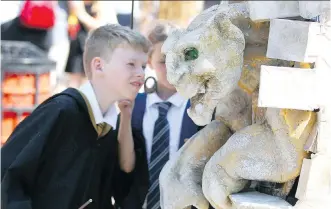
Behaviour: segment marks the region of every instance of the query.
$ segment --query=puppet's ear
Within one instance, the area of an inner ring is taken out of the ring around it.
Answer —
[[[241,45],[242,50],[244,49],[245,45],[245,40],[244,35],[240,28],[236,26],[233,22],[242,22],[239,20],[248,18],[248,14],[246,9],[245,4],[241,4],[237,3],[239,4],[222,4],[220,5],[215,13],[205,24],[208,28],[227,40],[232,40]]]
[[[215,15],[218,9],[219,5],[215,5],[205,10],[200,13],[192,20],[187,28],[187,31],[192,31],[199,28],[205,27],[207,22]]]
[[[238,25],[241,21],[249,20],[249,11],[246,3],[235,3],[233,4],[221,4],[217,9],[214,16],[209,20],[208,24],[212,25],[213,24],[218,24],[218,26],[224,25],[226,21],[227,24],[231,23],[235,25],[240,28]]]

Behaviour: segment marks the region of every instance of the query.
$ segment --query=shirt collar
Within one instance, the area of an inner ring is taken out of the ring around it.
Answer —
[[[116,128],[119,111],[119,110],[116,105],[117,104],[112,104],[109,108],[104,116],[103,115],[96,97],[93,87],[89,81],[86,82],[86,83],[82,85],[79,89],[86,97],[89,102],[92,109],[93,115],[95,119],[96,125],[97,125],[104,122],[112,126],[112,127],[115,131]]]
[[[152,106],[157,103],[162,102],[169,102],[173,105],[177,107],[179,107],[184,104],[183,103],[187,102],[187,99],[184,98],[177,93],[176,93],[170,97],[165,101],[160,98],[157,94],[157,93],[153,92],[155,93],[147,94],[147,98],[146,103],[148,108]]]

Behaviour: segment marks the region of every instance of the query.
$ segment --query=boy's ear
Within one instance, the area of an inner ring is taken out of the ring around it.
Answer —
[[[92,59],[91,66],[93,70],[101,70],[102,72],[103,68],[103,63],[101,58],[99,57],[95,57]]]

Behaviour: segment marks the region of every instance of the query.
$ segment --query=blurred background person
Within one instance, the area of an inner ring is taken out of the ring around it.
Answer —
[[[65,71],[68,75],[69,81],[68,86],[76,88],[80,86],[85,79],[85,74],[84,74],[82,57],[83,55],[85,42],[88,32],[98,27],[107,23],[118,24],[115,10],[111,7],[109,3],[105,1],[68,1],[69,11],[68,26],[70,41],[70,47],[69,54],[66,66]]]
[[[56,17],[56,21],[53,29],[52,30],[52,44],[49,50],[48,55],[49,58],[56,62],[56,70],[51,72],[51,86],[54,93],[58,93],[66,88],[66,79],[64,71],[65,69],[69,53],[70,43],[68,33],[68,15],[69,13],[67,1],[59,1],[55,11]]]

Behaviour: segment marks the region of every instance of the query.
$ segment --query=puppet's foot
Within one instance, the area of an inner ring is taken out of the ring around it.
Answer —
[[[218,159],[213,156],[210,160],[206,165],[203,175],[202,186],[203,192],[205,196],[212,206],[216,209],[230,209],[232,206],[230,201],[228,197],[231,193],[239,192],[247,185],[248,181],[243,179],[239,180],[233,178],[226,173],[225,169],[216,162]]]
[[[203,175],[202,186],[204,195],[215,209],[228,209],[232,207],[229,199],[229,195],[240,191],[244,189],[249,180],[257,180],[256,176],[262,175],[261,170],[254,166],[254,163],[266,170],[263,166],[266,159],[260,155],[265,154],[266,157],[271,156],[264,153],[270,151],[270,143],[272,143],[272,134],[268,129],[263,126],[257,125],[252,125],[234,133],[228,140],[227,143],[214,154],[206,165]],[[263,138],[262,143],[260,138]],[[273,164],[276,162],[270,162]]]
[[[224,144],[231,134],[228,128],[222,123],[217,121],[213,121],[198,133],[191,137],[181,149],[177,152],[175,157],[166,163],[160,174],[160,187],[161,199],[160,203],[162,209],[182,209],[190,206],[194,206],[199,209],[208,209],[209,204],[203,194],[201,184],[203,171],[206,164],[212,155]]]

